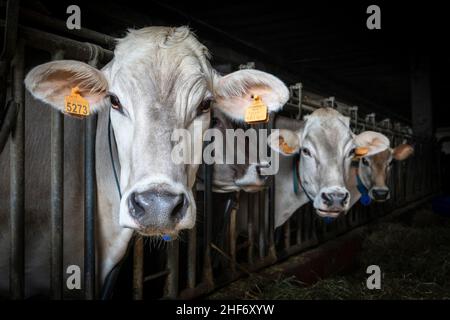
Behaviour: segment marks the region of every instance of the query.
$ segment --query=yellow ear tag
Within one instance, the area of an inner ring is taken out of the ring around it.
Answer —
[[[284,138],[280,137],[279,140],[279,146],[282,151],[287,154],[291,154],[294,153],[295,149],[291,147],[285,142]]]
[[[71,89],[71,94],[65,97],[65,113],[67,113],[74,116],[83,118],[88,116],[90,113],[89,102],[84,98],[80,95],[78,86]]]
[[[253,98],[252,104],[248,107],[247,108],[245,114],[245,122],[248,123],[254,124],[255,123],[268,122],[268,109],[266,105],[264,103],[259,96],[255,95],[251,98]]]
[[[365,147],[359,147],[355,148],[355,155],[360,157],[366,155],[368,153],[369,149]]]
[[[364,156],[368,153],[369,149],[365,147],[358,147],[356,148],[355,149],[355,155],[353,159],[355,160],[359,160],[360,158]]]

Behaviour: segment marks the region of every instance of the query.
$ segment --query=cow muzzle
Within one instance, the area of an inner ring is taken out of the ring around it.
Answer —
[[[127,201],[128,210],[131,218],[134,220],[138,230],[146,234],[153,234],[166,233],[175,230],[178,223],[182,220],[186,213],[189,206],[189,202],[187,198],[184,194],[178,194],[170,191],[157,189],[151,189],[141,192],[133,192],[129,194]]]
[[[350,199],[350,195],[349,191],[345,188],[339,187],[328,187],[326,188],[322,188],[319,193],[314,202],[314,206],[318,215],[322,217],[328,217],[335,218],[348,209]]]
[[[388,200],[390,196],[390,193],[389,188],[385,187],[383,188],[379,188],[375,187],[370,190],[369,194],[373,200],[382,202]]]

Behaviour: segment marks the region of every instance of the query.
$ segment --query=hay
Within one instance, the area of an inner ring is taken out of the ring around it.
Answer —
[[[324,299],[340,300],[355,299],[450,299],[450,219],[438,217],[427,208],[422,208],[410,213],[404,220],[390,223],[381,223],[375,226],[372,231],[365,239],[358,269],[353,274],[336,276],[321,280],[309,287],[304,286],[294,278],[283,278],[268,280],[255,275],[239,284],[241,292],[246,292],[238,298],[235,294],[232,298],[253,299],[286,299],[290,300],[303,299],[309,300]],[[380,266],[383,275],[380,290],[369,290],[366,286],[366,267],[373,264]],[[226,296],[215,295],[211,298],[226,298]]]

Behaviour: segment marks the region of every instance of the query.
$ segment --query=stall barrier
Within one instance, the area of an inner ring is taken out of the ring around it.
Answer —
[[[203,164],[204,189],[196,192],[200,218],[195,228],[183,232],[179,240],[168,242],[161,248],[146,246],[143,238],[135,237],[132,248],[133,270],[131,299],[142,299],[147,297],[166,298],[192,298],[204,295],[221,286],[287,257],[322,243],[399,208],[439,191],[438,167],[433,165],[437,150],[433,142],[413,135],[410,128],[400,123],[392,123],[388,118],[377,123],[375,114],[359,115],[357,107],[344,104],[334,99],[306,92],[299,83],[290,87],[291,98],[280,115],[298,119],[320,107],[330,106],[351,117],[351,125],[354,132],[373,130],[387,134],[393,146],[406,141],[414,145],[415,155],[409,161],[395,163],[391,176],[391,198],[388,202],[365,207],[357,205],[346,215],[330,224],[323,223],[313,211],[311,205],[302,206],[279,230],[274,230],[274,198],[276,185],[273,181],[266,190],[252,194],[243,192],[221,195],[223,207],[222,220],[215,222],[219,195],[212,193],[212,182],[213,166]],[[19,25],[18,40],[12,67],[13,82],[9,93],[16,116],[11,138],[11,165],[10,229],[11,233],[10,298],[19,300],[24,294],[24,163],[25,156],[24,145],[24,58],[30,48],[49,52],[53,59],[76,59],[100,67],[109,61],[114,53],[108,49],[114,41],[111,37],[84,29],[81,36],[92,43],[77,41],[69,38]],[[51,290],[53,299],[71,298],[64,296],[62,251],[64,247],[63,208],[63,180],[64,124],[62,114],[53,111],[51,122]],[[96,276],[95,267],[95,146],[96,118],[92,117],[85,126],[85,200],[84,297],[91,300],[101,295],[95,291]],[[237,229],[237,221],[240,214],[247,214],[246,232]],[[62,33],[62,26],[60,22],[49,20],[45,24]],[[226,230],[219,242],[213,231],[213,227]],[[146,253],[153,254],[159,251],[160,260],[145,259]],[[158,266],[150,273],[144,272],[147,264]],[[273,114],[265,128],[272,129],[275,121]],[[102,297],[111,297],[111,293],[102,293]],[[6,25],[0,20],[0,29]]]

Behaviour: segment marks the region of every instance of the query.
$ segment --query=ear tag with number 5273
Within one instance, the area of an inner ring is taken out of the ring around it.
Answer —
[[[71,94],[65,97],[65,113],[67,113],[74,116],[83,118],[88,116],[90,113],[89,102],[84,98],[80,95],[78,86],[71,89]]]
[[[267,122],[268,120],[268,109],[267,107],[259,96],[255,95],[251,97],[253,98],[253,100],[252,104],[248,107],[247,108],[245,114],[245,122],[253,124],[256,123]]]

